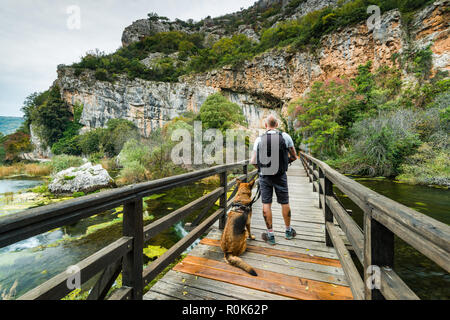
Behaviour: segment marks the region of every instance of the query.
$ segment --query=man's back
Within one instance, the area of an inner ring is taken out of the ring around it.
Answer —
[[[288,170],[289,156],[289,149],[294,147],[293,141],[289,134],[275,130],[270,130],[256,139],[254,145],[254,151],[257,155],[257,163],[261,175],[266,176],[274,176],[283,174]]]

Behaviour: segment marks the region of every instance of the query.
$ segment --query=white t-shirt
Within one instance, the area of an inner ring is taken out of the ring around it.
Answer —
[[[287,147],[288,148],[294,147],[294,143],[293,140],[290,135],[284,132],[282,134],[284,140]],[[256,139],[254,144],[253,151],[256,152],[258,151],[258,147],[261,141],[261,136]],[[274,134],[278,132],[277,130],[271,130],[266,133],[270,134]]]

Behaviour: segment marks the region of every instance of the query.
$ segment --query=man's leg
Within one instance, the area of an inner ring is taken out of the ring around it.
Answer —
[[[291,223],[291,209],[289,204],[282,204],[282,213],[283,217],[286,227],[286,228],[290,227]]]
[[[263,204],[263,214],[267,229],[270,231],[271,230],[273,230],[272,219],[272,210],[271,208],[272,204]]]
[[[263,206],[263,215],[268,231],[262,234],[262,239],[271,245],[275,245],[275,239],[273,231],[272,218],[272,209],[273,187],[272,182],[270,178],[261,176],[260,179],[261,199]]]
[[[291,226],[291,209],[289,203],[289,193],[287,175],[285,174],[279,177],[278,176],[274,185],[277,196],[277,201],[281,204],[282,208],[282,213],[286,228],[286,239],[291,240],[296,236],[296,232]]]

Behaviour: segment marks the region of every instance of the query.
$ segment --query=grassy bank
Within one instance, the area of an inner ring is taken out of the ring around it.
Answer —
[[[32,163],[16,163],[16,164],[5,166],[0,166],[0,179],[8,178],[16,176],[41,177],[45,177],[50,175],[52,171],[52,167],[50,164]]]

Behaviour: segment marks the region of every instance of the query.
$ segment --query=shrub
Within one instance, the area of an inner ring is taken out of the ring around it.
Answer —
[[[117,180],[117,185],[126,185],[135,183],[142,182],[148,179],[151,179],[149,172],[145,168],[139,161],[130,161],[132,162],[127,162],[123,169],[121,170]]]
[[[65,155],[60,155],[52,158],[51,165],[52,168],[54,173],[56,173],[69,168],[73,167],[77,167],[82,166],[84,162],[82,158],[80,157]]]
[[[7,136],[3,138],[3,143],[4,144],[0,145],[3,149],[3,161],[9,162],[20,161],[20,154],[25,152],[29,152],[33,150],[33,148],[30,139],[30,135],[22,131],[16,131],[15,133]]]
[[[133,139],[126,142],[121,152],[118,157],[121,165],[125,167],[133,163],[138,163],[143,164],[150,155],[151,151],[149,147],[140,143],[136,140]]]
[[[354,90],[346,79],[334,79],[326,82],[317,82],[313,84],[311,91],[306,97],[292,101],[288,108],[290,114],[297,118],[297,124],[300,128],[299,131],[303,134],[305,143],[309,143],[311,148],[316,155],[322,158],[328,158],[336,156],[339,152],[339,148],[346,128],[362,110],[361,103],[354,94]]]
[[[245,118],[243,115],[242,109],[238,105],[227,100],[224,96],[219,93],[215,93],[217,94],[210,95],[201,107],[200,112],[200,118],[202,122],[205,129],[214,128],[219,129],[223,131],[231,128],[237,125],[245,125]]]
[[[402,174],[401,174],[396,178],[399,180],[405,181],[413,184],[438,185],[450,187],[450,153],[449,149],[445,150],[444,149],[436,150],[429,144],[425,143],[419,148],[417,152],[409,158],[401,167]]]
[[[359,121],[352,127],[351,149],[344,159],[340,160],[340,166],[346,173],[355,174],[361,174],[371,176],[393,176],[399,173],[399,168],[407,156],[412,155],[421,142],[414,130],[413,124],[417,115],[413,112],[408,110],[399,110],[395,112],[385,113],[381,113],[376,117]]]

